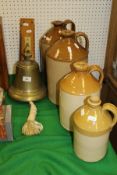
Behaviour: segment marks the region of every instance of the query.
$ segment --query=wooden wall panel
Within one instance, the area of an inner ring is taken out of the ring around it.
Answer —
[[[4,88],[6,91],[8,88],[8,71],[7,67],[6,56],[4,42],[3,34],[2,21],[2,17],[0,17],[0,86]]]

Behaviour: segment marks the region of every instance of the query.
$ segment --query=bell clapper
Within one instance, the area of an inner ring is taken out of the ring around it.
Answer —
[[[30,112],[26,122],[23,126],[22,129],[22,133],[25,135],[29,136],[39,134],[43,129],[43,125],[39,122],[38,122],[35,120],[37,112],[37,109],[35,105],[32,101],[29,102],[30,106]]]

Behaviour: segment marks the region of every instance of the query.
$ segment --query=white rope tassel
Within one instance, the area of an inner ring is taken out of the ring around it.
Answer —
[[[26,122],[23,126],[22,129],[22,133],[25,135],[29,135],[27,136],[39,134],[43,129],[43,125],[35,120],[37,112],[37,110],[36,106],[33,102],[29,102],[30,106],[30,112]]]

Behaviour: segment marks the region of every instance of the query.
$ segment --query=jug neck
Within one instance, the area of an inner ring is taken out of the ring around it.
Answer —
[[[89,107],[94,108],[99,108],[101,104],[101,100],[100,100],[99,96],[91,96],[87,98],[86,102]]]
[[[81,61],[73,63],[73,68],[75,71],[76,72],[83,73],[87,73],[89,70],[89,66],[86,62]]]
[[[60,34],[62,37],[63,38],[74,38],[75,40],[75,32],[71,30],[62,30]]]

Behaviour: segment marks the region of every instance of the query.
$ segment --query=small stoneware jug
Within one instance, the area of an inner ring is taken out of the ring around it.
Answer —
[[[44,71],[47,71],[45,70],[46,68],[45,69],[46,64],[45,66],[46,53],[47,49],[51,46],[58,40],[59,40],[61,36],[60,37],[60,32],[65,29],[67,29],[67,27],[70,23],[71,25],[71,30],[75,31],[75,25],[73,21],[68,19],[64,21],[54,21],[52,22],[53,26],[41,37],[39,41],[40,55],[40,60],[41,64],[40,64],[41,66],[40,67],[41,71],[45,73]]]
[[[84,100],[87,96],[96,95],[100,96],[101,87],[102,87],[103,76],[103,72],[101,68],[97,65],[88,65],[87,63],[83,62],[74,62],[72,68],[73,66],[73,70],[63,78],[60,82],[60,94],[59,98],[60,112],[60,121],[62,125],[65,129],[70,130],[72,131],[72,127],[70,121],[72,113],[80,106],[84,104],[83,103]],[[99,74],[99,79],[96,79],[93,75],[92,73],[95,72],[96,70]]]
[[[82,61],[87,62],[88,60],[88,54],[89,42],[88,38],[86,34],[82,32],[79,32],[75,33],[74,31],[68,30],[63,30],[61,33],[61,39],[57,41],[48,49],[46,57],[47,74],[48,90],[48,96],[51,102],[56,103],[54,104],[59,104],[59,82],[66,74],[70,72],[71,69],[70,68],[71,63],[75,62],[76,61]],[[85,40],[85,46],[83,47],[78,41],[79,37],[83,37]]]
[[[74,150],[77,156],[81,159],[88,162],[95,162],[101,160],[105,155],[107,151],[109,138],[109,135],[114,125],[116,124],[117,120],[117,107],[110,103],[106,103],[102,106],[100,105],[101,103],[101,101],[99,97],[97,96],[92,96],[88,98],[87,99],[84,105],[80,107],[74,112],[72,120],[73,124],[73,129],[74,141],[73,139],[74,145]],[[112,118],[111,113],[114,116],[112,120]],[[109,113],[110,110],[111,114]]]

